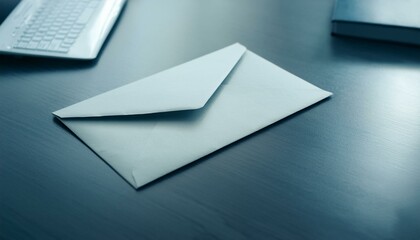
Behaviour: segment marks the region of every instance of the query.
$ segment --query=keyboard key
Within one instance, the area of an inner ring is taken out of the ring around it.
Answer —
[[[61,47],[61,46],[56,50],[59,52],[65,53],[69,51],[69,48],[65,47]]]
[[[46,35],[43,37],[43,40],[50,41],[54,39],[54,36],[50,36]]]
[[[56,34],[54,38],[57,39],[61,39],[62,40],[66,38],[66,35],[64,34],[57,34],[57,36]]]
[[[48,50],[55,51],[57,51],[59,48],[62,42],[63,41],[55,39],[53,40],[52,40],[48,48]]]
[[[67,38],[63,40],[64,43],[68,44],[72,44],[76,41],[73,39],[72,39]]]
[[[28,49],[36,49],[38,45],[38,42],[32,42],[32,41],[25,47]]]
[[[59,34],[66,34],[69,32],[63,29],[61,29],[56,33]]]
[[[69,38],[76,39],[78,36],[78,34],[72,33],[68,33],[67,37]]]
[[[47,31],[49,29],[46,27],[41,27],[38,29],[40,30],[38,31],[43,33]]]
[[[22,42],[28,42],[26,43],[30,42],[31,38],[27,37],[22,37],[17,41]]]
[[[51,30],[47,32],[46,35],[49,36],[55,36],[57,33],[57,31],[53,31]]]
[[[49,46],[49,43],[51,42],[46,41],[42,41],[38,44],[37,49],[42,50],[47,50]]]
[[[32,39],[32,41],[37,42],[41,41],[42,39],[42,37],[40,36],[34,36]]]
[[[28,44],[27,42],[18,42],[20,43],[15,43],[17,44],[13,46],[16,48],[26,48]]]
[[[65,48],[69,48],[73,45],[71,44],[70,44],[63,42],[60,47]]]

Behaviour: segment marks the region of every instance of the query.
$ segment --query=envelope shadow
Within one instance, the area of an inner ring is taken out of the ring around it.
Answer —
[[[155,122],[159,121],[160,122],[164,121],[177,122],[190,122],[195,121],[202,117],[203,109],[197,110],[188,110],[178,111],[159,113],[143,114],[139,115],[113,116],[98,117],[76,118],[66,118],[66,120],[71,121],[77,121],[79,120],[85,122],[93,121],[96,122],[103,122],[116,123],[120,124],[122,122],[127,123],[131,122],[135,123],[144,122]]]

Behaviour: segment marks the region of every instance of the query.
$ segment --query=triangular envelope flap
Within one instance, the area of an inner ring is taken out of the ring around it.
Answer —
[[[54,112],[55,115],[62,118],[79,117],[91,117],[144,114],[173,111],[198,109],[204,106],[209,99],[239,61],[246,50],[244,46],[237,43],[162,72],[96,96],[86,100]]]

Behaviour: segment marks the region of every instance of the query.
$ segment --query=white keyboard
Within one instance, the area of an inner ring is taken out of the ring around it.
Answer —
[[[46,51],[62,53],[67,53],[71,48],[95,11],[99,6],[101,0],[52,0],[50,1],[44,1],[42,5],[30,19],[27,24],[17,27],[14,33],[14,41],[12,45],[14,49],[26,49],[38,51]]]

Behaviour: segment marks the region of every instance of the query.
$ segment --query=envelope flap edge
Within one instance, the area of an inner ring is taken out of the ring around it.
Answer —
[[[208,54],[185,63],[145,78],[101,94],[52,113],[59,118],[73,118],[94,117],[135,115],[186,110],[192,110],[202,108],[207,102],[236,65],[242,57],[247,49],[242,45],[238,43],[232,45]]]

